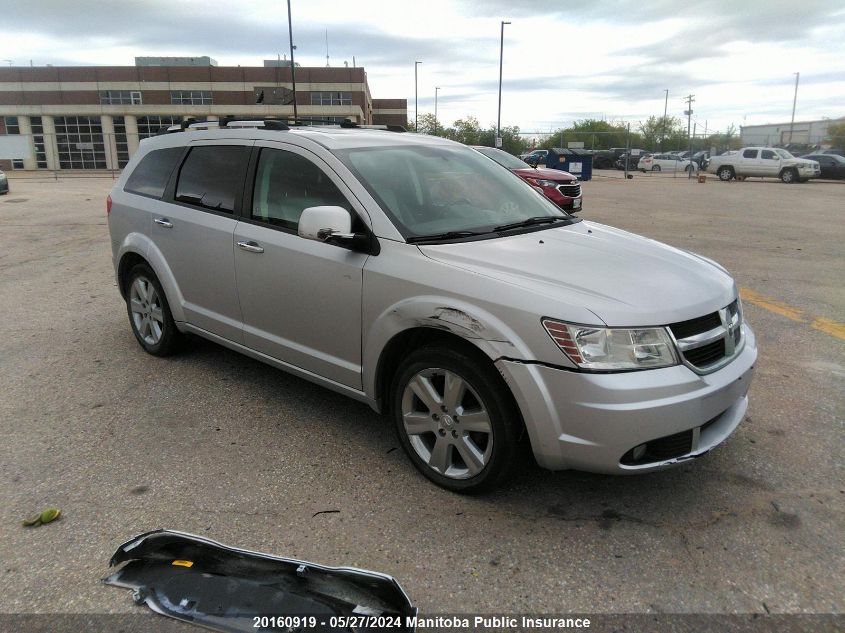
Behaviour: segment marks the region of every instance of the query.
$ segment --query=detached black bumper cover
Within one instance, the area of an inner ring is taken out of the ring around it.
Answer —
[[[222,631],[301,630],[305,631],[372,630],[385,629],[406,630],[406,618],[413,620],[417,611],[397,581],[381,573],[351,568],[331,567],[234,548],[201,537],[175,531],[157,530],[137,536],[119,547],[110,561],[111,568],[128,561],[126,565],[102,581],[107,584],[132,589],[136,603],[145,604],[157,613]],[[297,618],[315,618],[298,626],[292,620],[280,627],[278,619]]]

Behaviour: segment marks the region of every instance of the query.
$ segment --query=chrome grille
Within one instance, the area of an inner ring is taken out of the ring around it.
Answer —
[[[742,338],[741,324],[742,320],[738,301],[734,301],[725,308],[701,317],[673,324],[669,327],[685,363],[700,373],[714,371],[728,363],[741,350]]]
[[[581,185],[577,181],[573,181],[573,182],[560,185],[557,188],[561,194],[567,197],[573,198],[577,198],[581,196]]]

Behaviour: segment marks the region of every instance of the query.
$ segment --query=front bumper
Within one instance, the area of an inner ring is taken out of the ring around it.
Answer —
[[[699,375],[681,365],[661,369],[603,374],[563,370],[539,364],[500,359],[496,365],[513,391],[530,436],[533,451],[539,465],[552,470],[573,469],[612,474],[629,474],[659,470],[705,454],[728,438],[743,419],[747,406],[747,393],[753,376],[757,353],[755,337],[750,327],[743,324],[744,348],[734,360],[718,371],[705,375]],[[624,456],[637,446],[692,430],[691,450],[667,459],[634,464],[622,462]]]

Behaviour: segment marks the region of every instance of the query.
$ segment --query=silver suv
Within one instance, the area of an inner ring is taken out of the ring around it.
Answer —
[[[109,195],[108,206],[114,265],[135,338],[148,353],[163,356],[175,351],[183,333],[193,333],[364,402],[389,416],[408,457],[432,482],[458,492],[480,492],[500,484],[521,463],[528,446],[541,467],[621,474],[648,472],[701,456],[726,439],[742,420],[757,353],[754,335],[744,320],[735,284],[726,270],[709,259],[567,214],[496,162],[460,144],[434,137],[380,130],[288,126],[278,120],[187,128],[145,140]]]

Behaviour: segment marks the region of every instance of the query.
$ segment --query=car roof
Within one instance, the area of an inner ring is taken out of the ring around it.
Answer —
[[[428,135],[404,132],[356,128],[345,128],[329,126],[300,126],[285,130],[258,128],[260,127],[198,128],[161,134],[144,140],[147,147],[168,147],[184,145],[194,140],[233,140],[237,139],[279,141],[292,137],[311,140],[330,150],[337,150],[364,147],[392,147],[412,145],[441,146],[451,147],[464,145],[450,140]]]

